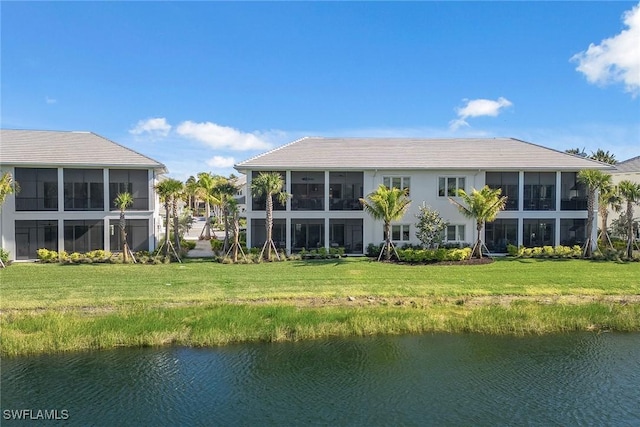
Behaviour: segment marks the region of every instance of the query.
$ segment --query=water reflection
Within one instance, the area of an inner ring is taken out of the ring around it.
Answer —
[[[408,336],[341,339],[296,343],[239,345],[212,349],[165,348],[161,349],[128,349],[91,353],[31,357],[2,360],[2,409],[67,409],[70,416],[65,425],[473,425],[640,425],[640,390],[640,334],[572,334],[524,338],[463,335]],[[22,424],[2,419],[2,425]]]

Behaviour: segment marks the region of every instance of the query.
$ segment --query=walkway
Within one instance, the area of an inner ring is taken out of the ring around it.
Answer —
[[[189,251],[186,256],[188,258],[213,258],[214,254],[211,248],[210,241],[206,240],[196,240],[196,244],[195,248]]]

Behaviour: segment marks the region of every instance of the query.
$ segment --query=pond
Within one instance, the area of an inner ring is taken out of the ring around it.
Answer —
[[[460,335],[383,336],[288,343],[237,345],[205,349],[181,348],[149,348],[15,358],[2,360],[1,385],[2,425],[38,425],[164,426],[187,425],[361,425],[365,426],[428,425],[542,425],[640,425],[640,334],[606,334],[579,333],[533,337]]]

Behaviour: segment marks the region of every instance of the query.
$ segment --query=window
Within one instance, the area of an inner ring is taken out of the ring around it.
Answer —
[[[257,211],[266,211],[266,195],[257,196],[251,193],[252,206],[252,210]],[[284,204],[280,203],[278,197],[273,197],[273,211],[286,210],[286,203]],[[284,184],[282,190],[284,191],[286,188],[286,172],[282,171],[277,171],[281,176]],[[261,171],[252,171],[252,180],[254,180],[260,175]],[[266,173],[271,173],[269,172],[263,172]]]
[[[525,247],[548,246],[555,246],[555,219],[523,219],[523,244]]]
[[[448,225],[444,231],[443,241],[448,242],[461,242],[465,240],[465,225]]]
[[[103,170],[99,169],[64,169],[64,210],[104,210],[104,193]]]
[[[572,211],[579,210],[587,210],[587,189],[585,185],[577,180],[577,172],[561,172],[561,210],[568,210]]]
[[[556,197],[555,192],[556,172],[525,172],[524,179],[524,210],[555,210],[555,203]]]
[[[115,203],[115,199],[119,193],[129,192],[133,198],[133,203],[127,210],[149,210],[149,182],[147,170],[121,170],[113,169],[109,171],[109,187],[110,209],[117,210]]]
[[[466,178],[464,177],[439,177],[438,186],[438,195],[441,197],[454,197],[458,195],[458,190],[460,189],[465,190]]]
[[[291,210],[324,210],[324,172],[291,172]]]
[[[68,253],[77,252],[83,253],[88,251],[104,249],[104,225],[102,220],[64,220],[64,248]]]
[[[127,241],[131,250],[135,252],[140,251],[145,251],[149,250],[149,221],[145,219],[126,219],[126,223],[125,230],[127,234]],[[119,220],[112,219],[109,224],[110,244],[110,248],[112,252],[116,252],[122,250],[122,244]]]
[[[15,168],[15,179],[20,187],[20,191],[15,195],[16,207],[16,211],[58,211],[58,173],[57,169],[51,168]]]
[[[405,242],[410,240],[410,225],[406,224],[399,225],[391,225],[391,240],[396,241],[403,241]]]
[[[485,243],[490,252],[497,253],[507,253],[507,245],[512,245],[517,246],[517,239],[518,219],[497,219],[485,224]]]
[[[410,189],[410,177],[390,176],[384,176],[383,179],[383,185],[390,189],[395,188],[406,190],[408,196],[409,195]]]
[[[507,200],[505,210],[518,210],[519,194],[519,172],[487,172],[486,174],[485,181],[486,185],[493,189],[501,189],[502,196],[507,196]]]
[[[329,210],[362,210],[363,208],[359,200],[363,195],[363,183],[364,181],[362,172],[329,172]]]
[[[15,225],[16,259],[20,260],[33,259],[37,259],[37,250],[43,248],[58,251],[58,220],[16,220]]]

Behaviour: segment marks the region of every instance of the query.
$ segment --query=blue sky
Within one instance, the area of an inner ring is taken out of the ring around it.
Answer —
[[[513,137],[557,149],[584,148],[588,153],[600,148],[613,152],[620,161],[640,154],[640,3],[634,2],[291,2],[230,3],[219,2],[1,2],[1,127],[14,129],[85,130],[105,136],[166,164],[174,177],[181,179],[205,171],[227,175],[233,171],[232,165],[274,147],[307,136]]]

